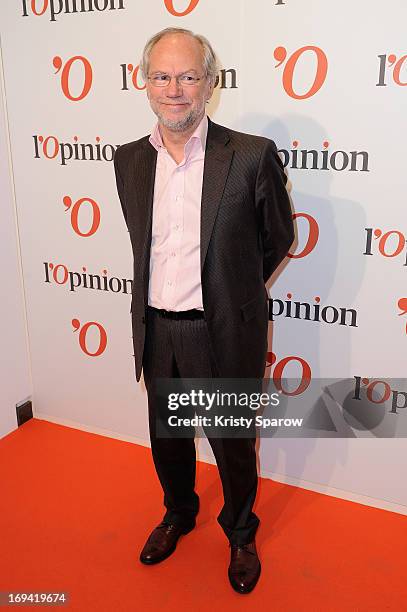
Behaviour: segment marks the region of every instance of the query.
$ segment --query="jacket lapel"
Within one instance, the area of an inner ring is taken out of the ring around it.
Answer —
[[[233,155],[233,148],[227,145],[230,139],[228,132],[225,128],[214,123],[208,118],[208,131],[204,167],[201,207],[200,250],[201,268],[201,274],[203,269],[218,209],[223,193],[231,162]]]
[[[148,298],[149,263],[152,229],[152,215],[155,177],[157,158],[157,152],[147,139],[144,147],[137,156],[135,160],[135,179],[137,182],[136,188],[137,192],[138,218],[139,227],[137,229],[137,234],[139,237],[141,250],[140,255],[140,265],[142,273],[145,298],[146,302]]]

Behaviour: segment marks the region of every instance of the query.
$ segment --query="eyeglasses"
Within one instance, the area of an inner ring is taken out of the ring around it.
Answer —
[[[149,82],[154,86],[159,87],[164,87],[168,86],[174,77],[178,85],[184,86],[189,86],[196,85],[203,77],[197,77],[189,73],[184,73],[173,77],[167,74],[156,74],[148,77]]]

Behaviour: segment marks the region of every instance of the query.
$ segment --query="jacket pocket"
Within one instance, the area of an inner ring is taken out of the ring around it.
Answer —
[[[259,295],[244,304],[240,308],[242,317],[244,321],[248,321],[254,317],[255,317],[258,312],[261,312],[261,309],[264,308],[265,302],[265,298],[263,295]]]

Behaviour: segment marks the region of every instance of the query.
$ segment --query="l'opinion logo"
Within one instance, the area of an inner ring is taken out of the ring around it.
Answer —
[[[377,405],[386,403],[391,397],[391,407],[389,411],[394,414],[398,414],[397,409],[403,409],[407,408],[407,392],[397,389],[393,389],[391,385],[392,381],[376,379],[372,380],[366,377],[354,376],[355,381],[354,392],[352,399],[360,401],[365,398],[370,402]]]
[[[56,22],[57,18],[64,14],[90,13],[95,12],[102,12],[108,10],[116,10],[125,9],[124,0],[22,0],[22,17],[28,17],[32,15],[40,17],[48,14],[50,22]]]
[[[355,309],[321,304],[321,300],[320,296],[315,296],[313,303],[302,301],[293,300],[293,293],[286,293],[286,299],[281,299],[273,298],[269,300],[269,320],[275,321],[276,317],[282,317],[309,321],[328,324],[336,324],[340,326],[344,326],[357,327],[357,312]]]
[[[386,86],[389,84],[394,84],[402,87],[407,86],[407,54],[398,57],[394,54],[382,54],[378,55],[379,61],[379,74],[376,86]]]
[[[401,231],[393,229],[385,232],[379,228],[365,228],[366,236],[365,250],[362,254],[371,256],[375,255],[379,255],[386,258],[399,258],[399,262],[403,257],[404,261],[403,266],[407,266],[407,240],[405,236]]]
[[[314,149],[300,148],[300,142],[297,140],[293,140],[291,149],[281,149],[277,150],[282,154],[283,165],[292,169],[303,170],[334,170],[339,172],[345,170],[353,172],[369,172],[369,155],[367,151],[359,151],[331,150],[329,141],[324,141],[320,150]]]
[[[44,262],[43,261],[45,274],[43,282],[53,285],[66,287],[69,291],[74,292],[79,288],[83,289],[101,291],[116,293],[132,294],[133,281],[129,279],[110,276],[107,269],[104,269],[98,274],[88,272],[85,265],[80,272],[71,270],[63,263]]]
[[[277,63],[275,68],[280,68],[285,64],[282,70],[282,83],[285,91],[292,99],[301,100],[307,99],[315,95],[322,87],[326,80],[328,69],[328,60],[326,54],[320,47],[309,45],[300,48],[289,55],[287,49],[282,46],[274,48],[274,58]],[[294,78],[297,71],[298,62],[307,58],[309,56],[314,56],[316,63],[315,75],[305,91],[301,93],[294,88]]]
[[[73,136],[73,142],[61,142],[56,136],[50,135],[45,136],[41,135],[33,135],[34,147],[34,159],[58,160],[61,165],[66,166],[68,161],[74,160],[79,161],[101,161],[112,162],[115,151],[121,145],[103,144],[100,137],[96,135],[95,143],[80,143],[78,136]]]

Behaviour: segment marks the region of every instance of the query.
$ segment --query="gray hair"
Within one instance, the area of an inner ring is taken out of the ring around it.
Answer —
[[[218,70],[218,64],[215,52],[205,36],[193,33],[191,30],[175,27],[168,27],[153,35],[147,42],[143,50],[140,66],[141,72],[144,80],[147,80],[149,69],[149,62],[152,49],[157,42],[163,37],[168,34],[185,34],[190,36],[196,40],[201,44],[203,52],[203,66],[206,76],[210,81],[211,83],[215,83]]]

